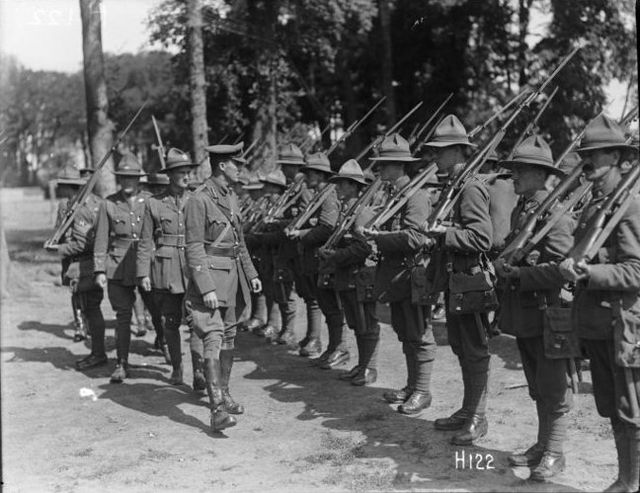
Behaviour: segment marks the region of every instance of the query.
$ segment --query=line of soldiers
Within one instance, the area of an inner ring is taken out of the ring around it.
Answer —
[[[426,146],[431,152],[429,159],[417,159],[401,134],[391,134],[382,141],[370,167],[378,177],[372,179],[355,160],[348,160],[335,174],[323,152],[306,156],[292,143],[279,148],[278,170],[245,187],[255,198],[243,200],[244,215],[235,192],[242,146],[210,146],[212,175],[195,193],[187,192],[189,169],[195,166],[182,151],[170,150],[166,170],[170,182],[165,192],[153,197],[138,192],[137,183],[142,172],[136,160],[122,158],[116,171],[122,190],[102,203],[96,219],[76,219],[72,234],[85,235],[95,225],[94,257],[86,256],[82,274],[106,288],[117,317],[118,360],[111,382],[120,382],[128,376],[129,329],[135,284],[157,295],[173,367],[172,384],[182,383],[179,326],[183,313],[193,333],[194,388],[208,390],[211,406],[211,427],[215,432],[234,425],[243,408],[228,394],[236,331],[252,304],[252,316],[245,326],[276,344],[294,345],[297,295],[305,302],[307,333],[298,344],[300,355],[314,358],[321,368],[335,368],[349,361],[345,326],[355,331],[359,362],[339,377],[356,385],[375,383],[379,333],[376,303],[389,303],[392,327],[402,345],[407,375],[405,387],[382,395],[402,413],[415,416],[432,405],[431,381],[436,353],[431,310],[444,292],[448,341],[460,364],[464,391],[460,409],[435,421],[436,430],[453,431],[453,445],[470,445],[488,433],[486,410],[489,379],[491,320],[504,333],[515,335],[529,389],[538,414],[538,435],[533,447],[509,458],[511,465],[531,467],[531,480],[546,481],[565,469],[563,449],[572,401],[573,339],[578,340],[590,360],[597,411],[611,421],[618,453],[619,477],[607,491],[636,491],[640,462],[637,369],[619,364],[625,355],[614,336],[620,327],[633,353],[640,329],[640,204],[635,196],[599,253],[589,264],[567,256],[587,232],[590,220],[637,163],[637,146],[628,144],[623,129],[602,114],[588,124],[578,149],[585,181],[592,184],[591,195],[555,221],[526,257],[517,263],[506,262],[502,251],[548,197],[550,177],[564,178],[566,170],[555,164],[548,144],[537,134],[522,141],[507,161],[489,155],[491,164],[465,181],[445,220],[426,226],[446,187],[464,172],[474,146],[460,120],[451,114],[439,122]],[[422,181],[380,225],[380,213],[426,172],[420,167],[435,160],[437,181]],[[92,327],[92,352],[81,368],[105,363],[103,329]],[[333,235],[376,181],[385,183],[337,239]],[[328,346],[321,350],[322,315],[328,329]],[[88,281],[98,307],[101,291]],[[573,303],[566,297],[566,283],[572,283]],[[282,212],[266,222],[271,210]]]

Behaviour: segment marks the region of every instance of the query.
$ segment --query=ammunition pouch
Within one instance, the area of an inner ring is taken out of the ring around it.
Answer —
[[[622,300],[618,300],[614,305],[614,324],[613,328],[615,361],[617,365],[626,368],[640,368],[640,316],[636,313],[631,312],[622,308]]]
[[[581,352],[579,342],[577,335],[572,329],[571,322],[571,307],[549,306],[543,311],[543,337],[545,357],[549,359],[567,359],[581,357]]]
[[[477,272],[471,274],[450,272],[449,281],[449,312],[456,315],[481,313],[485,313],[496,310],[499,306],[497,294],[494,285],[494,281],[490,271],[477,268]]]
[[[376,301],[374,288],[375,284],[375,280],[376,266],[366,266],[356,270],[355,275],[356,295],[358,303],[372,302]]]
[[[411,303],[415,305],[422,305],[424,306],[433,304],[432,301],[432,297],[430,291],[430,284],[427,278],[427,270],[425,266],[417,265],[412,267],[410,275],[411,281]]]

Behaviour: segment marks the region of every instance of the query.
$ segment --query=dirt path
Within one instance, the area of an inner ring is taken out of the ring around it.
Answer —
[[[121,386],[107,383],[111,367],[80,373],[73,368],[74,361],[88,351],[83,343],[73,343],[68,291],[55,284],[59,270],[54,258],[39,248],[47,233],[49,204],[31,196],[3,202],[12,266],[11,297],[2,301],[1,352],[3,480],[6,491],[243,491],[601,491],[616,474],[613,440],[606,421],[597,416],[588,382],[583,383],[574,410],[566,449],[568,469],[553,484],[527,484],[528,469],[509,469],[506,458],[510,452],[527,448],[535,435],[535,411],[527,393],[513,340],[504,336],[492,340],[492,371],[489,401],[490,434],[475,447],[457,448],[448,444],[449,434],[433,430],[433,420],[456,409],[461,399],[461,383],[456,359],[448,348],[444,328],[437,326],[438,352],[433,384],[434,404],[419,418],[403,417],[380,399],[383,390],[403,385],[403,360],[400,346],[388,324],[383,325],[379,381],[371,388],[355,388],[336,379],[338,371],[323,371],[310,366],[309,361],[281,347],[269,347],[253,335],[240,333],[232,383],[233,395],[248,408],[237,425],[220,438],[209,434],[207,400],[194,397],[189,388],[168,385],[169,368],[152,348],[153,333],[132,340],[133,377]],[[110,357],[114,357],[113,316],[106,299],[102,306],[108,320],[107,341]],[[481,454],[483,467],[491,455],[493,470],[468,470],[469,453]],[[191,381],[188,345],[184,342],[186,382]],[[466,469],[456,468],[456,456],[464,452]],[[81,397],[81,389],[90,389],[96,397]],[[348,342],[355,349],[351,333]]]

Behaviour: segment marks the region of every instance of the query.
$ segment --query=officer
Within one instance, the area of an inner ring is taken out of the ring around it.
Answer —
[[[128,375],[128,360],[131,334],[130,329],[133,306],[135,301],[136,271],[136,255],[146,201],[150,196],[148,192],[139,191],[139,180],[144,173],[137,159],[133,154],[127,153],[122,156],[114,173],[121,188],[120,191],[110,196],[101,204],[97,219],[94,252],[94,270],[97,284],[102,287],[107,287],[110,303],[116,314],[116,328],[117,362],[111,378],[111,383],[121,383]]]
[[[72,293],[72,303],[74,310],[74,319],[86,320],[91,338],[91,351],[89,355],[77,361],[75,366],[79,371],[106,365],[108,361],[105,350],[105,323],[100,307],[103,297],[103,289],[94,283],[93,272],[93,251],[95,235],[95,227],[101,200],[96,194],[90,193],[82,203],[78,204],[78,210],[72,224],[66,233],[64,242],[52,248],[57,251],[62,260],[62,272],[63,284],[70,286]],[[58,185],[70,187],[77,193],[78,188],[86,184],[86,180],[77,177],[83,174],[78,172],[76,176],[63,176],[58,178]],[[83,331],[79,332],[76,324],[76,333],[73,340],[82,340],[78,335],[84,336]],[[66,211],[66,202],[60,206]]]
[[[427,306],[412,304],[411,289],[411,270],[425,243],[425,238],[418,228],[426,221],[430,212],[429,193],[424,189],[418,189],[401,209],[378,230],[365,229],[364,233],[374,241],[380,256],[375,279],[375,289],[379,302],[390,303],[391,315],[391,324],[402,346],[407,368],[407,384],[403,389],[385,393],[383,397],[387,402],[400,404],[397,411],[406,414],[417,414],[430,406],[432,398],[430,389],[431,377],[436,346]],[[379,166],[381,179],[392,185],[395,193],[410,182],[405,166],[418,160],[411,155],[408,143],[400,134],[392,134],[383,140],[379,148],[379,155],[371,159]]]
[[[334,186],[331,191],[325,198],[315,213],[301,229],[287,229],[287,237],[292,240],[298,240],[302,246],[302,254],[300,258],[300,276],[296,283],[297,292],[307,293],[305,300],[316,300],[325,318],[329,333],[329,344],[317,362],[322,369],[331,369],[348,361],[350,357],[344,339],[344,315],[331,282],[318,286],[318,250],[330,236],[337,222],[340,208]],[[323,153],[319,152],[307,156],[307,165],[303,168],[308,186],[318,194],[329,185],[328,179],[333,175],[328,157]],[[321,348],[319,325],[309,325],[306,337],[309,341],[306,347]]]
[[[371,217],[365,209],[355,220],[351,228],[334,249],[321,247],[320,255],[326,266],[321,272],[331,272],[334,276],[334,288],[339,295],[341,303],[348,326],[354,331],[358,350],[358,364],[338,378],[357,386],[367,385],[375,382],[377,378],[377,358],[380,329],[376,312],[376,302],[373,297],[367,298],[365,291],[367,286],[363,284],[363,272],[367,267],[365,263],[371,253],[370,246],[364,237],[357,232]],[[341,212],[341,219],[357,200],[360,192],[367,184],[362,170],[358,162],[350,158],[340,169],[338,174],[329,180],[336,185],[338,196],[342,203]]]
[[[236,424],[236,419],[229,414],[241,414],[245,409],[233,400],[229,392],[229,383],[233,361],[233,352],[237,324],[246,304],[250,302],[250,291],[261,291],[261,284],[245,245],[237,198],[232,189],[238,178],[238,163],[232,158],[239,154],[244,146],[240,143],[236,145],[216,145],[205,148],[210,153],[212,174],[205,182],[201,190],[196,192],[185,205],[186,258],[191,275],[185,298],[187,319],[196,336],[204,341],[204,368],[211,409],[211,431],[219,431]]]
[[[496,263],[496,271],[505,285],[501,289],[499,327],[502,332],[515,336],[531,398],[535,401],[538,418],[538,441],[524,453],[510,456],[509,461],[513,466],[525,466],[533,469],[529,479],[541,481],[551,478],[564,468],[563,448],[568,422],[567,414],[572,406],[572,395],[567,380],[567,358],[548,358],[543,337],[544,316],[549,307],[561,307],[561,283],[553,282],[535,286],[519,282],[517,278],[518,265],[514,270],[500,258]],[[511,170],[515,189],[520,198],[511,216],[512,235],[517,235],[548,195],[545,185],[550,175],[563,177],[564,173],[554,166],[551,150],[545,141],[539,136],[533,136],[524,140],[515,151],[512,159],[501,163],[506,168]],[[574,223],[570,215],[565,215],[554,225],[546,236],[520,265],[544,265],[562,260],[572,247]]]
[[[148,292],[153,289],[154,301],[164,319],[164,331],[173,370],[170,380],[170,384],[177,385],[183,384],[183,373],[180,331],[183,299],[187,284],[187,269],[185,257],[185,241],[184,208],[191,194],[188,190],[189,173],[198,166],[191,161],[188,155],[179,149],[170,148],[166,157],[166,166],[161,172],[168,175],[169,184],[162,193],[148,199],[145,210],[142,230],[137,255],[137,276],[139,284],[143,290]],[[195,375],[199,368],[194,368]]]
[[[457,430],[461,432],[451,437],[454,445],[468,445],[487,433],[488,425],[485,414],[489,367],[489,356],[487,335],[488,321],[486,313],[464,314],[452,313],[449,298],[450,279],[456,274],[471,276],[481,274],[489,269],[489,263],[486,256],[492,247],[493,229],[490,214],[490,195],[485,183],[479,177],[473,177],[464,184],[460,198],[454,206],[448,222],[451,226],[439,225],[429,233],[436,241],[428,271],[432,292],[444,291],[447,308],[447,331],[449,344],[459,360],[463,377],[464,395],[462,408],[449,417],[435,420],[435,428],[441,430]],[[448,180],[454,179],[465,168],[468,149],[472,147],[462,123],[453,115],[448,115],[437,127],[431,140],[426,145],[436,149],[435,159],[440,173]]]
[[[280,308],[276,300],[276,285],[274,281],[274,260],[280,240],[279,235],[262,235],[248,234],[247,242],[252,241],[252,252],[258,260],[253,264],[258,266],[259,277],[262,281],[265,305],[264,310],[266,317],[266,323],[255,324],[254,333],[263,336],[267,333],[275,344],[292,344],[294,340],[293,332],[287,331],[281,320]],[[287,187],[285,176],[281,170],[277,169],[260,179],[264,194],[261,200],[260,210],[266,211],[275,204]]]
[[[572,313],[572,324],[590,361],[594,397],[599,415],[610,419],[617,451],[619,472],[617,480],[604,491],[611,492],[635,492],[639,486],[640,464],[640,418],[632,410],[638,406],[637,397],[640,390],[640,370],[636,367],[623,367],[622,362],[637,360],[633,352],[640,324],[638,316],[640,312],[640,198],[636,197],[631,203],[599,252],[590,263],[576,262],[570,257],[557,266],[523,267],[519,269],[520,284],[535,286],[547,280],[559,277],[575,285]],[[588,124],[577,152],[583,159],[585,178],[593,184],[592,197],[579,218],[573,241],[577,244],[590,232],[590,220],[618,187],[623,177],[621,165],[632,148],[627,144],[622,129],[606,116],[600,115]]]

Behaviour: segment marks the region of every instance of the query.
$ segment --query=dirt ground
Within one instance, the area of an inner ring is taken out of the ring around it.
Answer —
[[[4,489],[9,492],[32,491],[76,492],[87,491],[292,491],[602,491],[616,476],[614,443],[607,422],[596,414],[587,372],[576,399],[566,446],[567,470],[552,483],[544,485],[527,483],[528,468],[509,469],[506,457],[514,450],[525,450],[536,437],[535,408],[529,399],[514,340],[503,336],[491,340],[492,358],[488,415],[490,423],[489,434],[474,447],[455,447],[449,444],[450,433],[434,431],[433,420],[456,410],[461,400],[461,380],[457,362],[447,345],[444,326],[436,326],[438,349],[433,382],[433,405],[418,418],[400,415],[380,398],[384,390],[403,386],[405,377],[402,350],[389,325],[387,309],[379,310],[383,319],[379,379],[372,387],[356,388],[337,380],[338,371],[324,371],[311,366],[309,361],[282,347],[270,347],[252,334],[240,333],[237,342],[237,354],[232,381],[232,394],[248,409],[236,426],[215,437],[209,433],[207,399],[195,397],[189,386],[169,386],[170,369],[153,347],[153,333],[132,340],[132,378],[120,385],[108,384],[112,365],[82,373],[74,370],[74,361],[88,352],[87,345],[73,342],[68,288],[57,285],[59,269],[55,257],[40,249],[51,224],[50,206],[34,191],[8,193],[2,189],[2,207],[11,258],[10,296],[2,300],[1,323],[2,449]],[[115,358],[114,317],[106,298],[102,305],[107,319],[107,346],[110,358]],[[186,382],[191,382],[187,332],[183,332]],[[481,456],[483,469],[469,469],[469,453],[475,466]],[[356,350],[352,334],[348,334],[353,356]],[[304,333],[303,316],[297,334]]]

